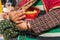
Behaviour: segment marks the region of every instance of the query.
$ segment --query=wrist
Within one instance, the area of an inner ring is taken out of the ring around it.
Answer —
[[[27,29],[30,30],[31,30],[32,27],[31,26],[29,22],[27,20]]]

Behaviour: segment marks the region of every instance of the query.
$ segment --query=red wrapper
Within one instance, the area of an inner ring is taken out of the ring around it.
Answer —
[[[40,12],[41,11],[37,8],[35,7],[31,7],[26,10],[30,12],[30,13],[28,13],[26,11],[26,19],[35,19],[38,15]],[[31,11],[32,11],[33,12],[31,12]]]

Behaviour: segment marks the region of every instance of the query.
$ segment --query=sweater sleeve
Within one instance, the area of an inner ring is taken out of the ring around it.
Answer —
[[[29,21],[32,27],[33,32],[39,34],[52,28],[57,27],[55,26],[60,25],[60,9],[55,9],[50,11],[44,15],[42,15],[42,16],[37,18],[33,20],[31,20]]]

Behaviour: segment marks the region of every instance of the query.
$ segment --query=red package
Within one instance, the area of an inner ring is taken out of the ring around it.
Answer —
[[[27,9],[26,14],[26,19],[35,19],[38,15],[40,12],[41,11],[37,8],[35,7],[31,7]]]

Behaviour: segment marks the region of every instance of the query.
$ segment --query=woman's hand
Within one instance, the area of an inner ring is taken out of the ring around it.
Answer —
[[[4,19],[8,19],[9,17],[9,15],[5,13],[2,14],[2,15]]]
[[[9,17],[13,22],[17,23],[21,23],[21,20],[25,18],[25,12],[22,10],[18,10],[20,11],[13,11],[9,13]]]
[[[14,22],[15,22],[18,27],[16,27],[20,30],[28,30],[29,27],[29,29],[32,28],[28,25],[28,28],[27,26],[28,23],[26,23],[28,22],[22,19],[25,19],[26,15],[25,17],[25,12],[22,10],[18,10],[20,11],[13,11],[9,13],[7,14],[9,14],[9,18]]]

